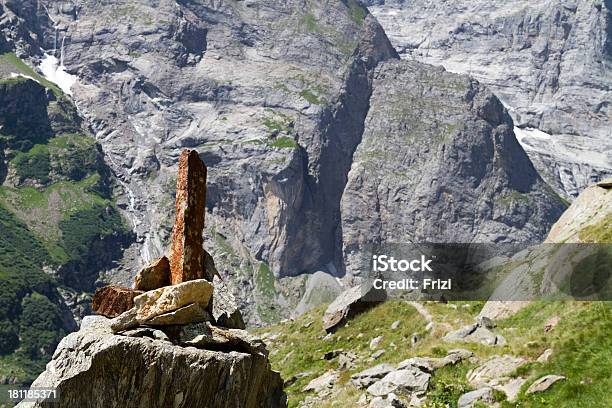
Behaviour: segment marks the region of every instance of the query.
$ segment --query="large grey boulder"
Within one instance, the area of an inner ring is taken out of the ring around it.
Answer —
[[[326,272],[318,271],[308,277],[303,295],[295,309],[294,316],[298,316],[320,305],[333,302],[343,291],[343,289],[340,285],[335,277]]]
[[[517,369],[527,363],[527,360],[521,357],[516,357],[509,355],[505,355],[501,356],[494,356],[481,365],[467,373],[466,378],[469,384],[476,387],[488,386],[492,382],[498,383],[502,380],[506,379]]]
[[[356,315],[374,306],[378,303],[386,299],[386,291],[376,289],[368,283],[364,283],[348,289],[341,293],[327,308],[323,316],[323,328],[328,332],[333,332],[345,324],[350,319]]]
[[[389,373],[379,380],[367,388],[368,393],[374,396],[385,396],[390,393],[399,394],[407,396],[424,394],[427,390],[429,384],[430,374],[423,372],[415,368],[411,367],[405,369],[393,371]]]
[[[494,401],[493,391],[490,387],[485,387],[461,395],[457,403],[457,408],[470,408],[477,403],[493,403]]]
[[[446,356],[442,358],[426,357],[412,357],[401,362],[397,365],[397,369],[404,369],[409,367],[413,367],[426,372],[431,373],[440,368],[450,365],[454,365],[473,356],[473,352],[462,349],[453,349],[455,350],[450,350]]]
[[[331,370],[312,380],[304,387],[303,386],[302,392],[306,392],[313,391],[318,394],[321,395],[329,391],[334,385],[338,380],[339,376],[337,372],[333,370]]]
[[[185,348],[163,340],[157,340],[145,337],[132,337],[113,334],[108,320],[102,317],[86,318],[80,331],[70,334],[62,340],[46,370],[33,382],[32,387],[58,388],[59,402],[21,403],[19,407],[93,408],[154,407],[239,407],[282,407],[287,406],[280,375],[272,371],[266,357],[260,353],[250,353],[225,347],[222,352],[212,348],[194,346]]]
[[[352,375],[351,377],[351,381],[356,387],[361,388],[366,388],[385,376],[389,373],[395,370],[395,367],[387,363],[383,363]]]
[[[502,335],[496,334],[488,328],[484,327],[479,323],[473,323],[475,324],[468,325],[454,331],[447,333],[442,339],[443,341],[450,342],[471,342],[494,346],[503,346],[505,343],[505,339]]]

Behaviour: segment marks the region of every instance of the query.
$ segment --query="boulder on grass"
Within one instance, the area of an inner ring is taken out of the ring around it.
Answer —
[[[363,284],[349,289],[340,294],[328,307],[323,317],[323,328],[329,333],[333,332],[344,325],[350,319],[356,315],[367,310],[386,299],[386,291],[375,289],[371,284]]]

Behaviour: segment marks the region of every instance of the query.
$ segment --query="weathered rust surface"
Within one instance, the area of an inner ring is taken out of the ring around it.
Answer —
[[[134,298],[143,293],[142,291],[115,285],[110,285],[105,287],[99,288],[95,291],[92,302],[92,308],[95,313],[111,318],[118,316],[134,306]]]
[[[135,278],[135,288],[139,290],[148,291],[157,289],[166,286],[170,285],[170,268],[169,261],[164,255],[151,263],[140,271]]]
[[[172,243],[170,257],[170,284],[174,285],[186,281],[205,278],[203,239],[206,193],[206,186],[207,168],[195,150],[184,150],[181,154],[179,161],[179,168],[177,180],[176,203],[176,216],[172,234]]]

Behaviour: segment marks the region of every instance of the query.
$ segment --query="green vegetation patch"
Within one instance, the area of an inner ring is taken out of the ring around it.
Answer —
[[[474,389],[466,380],[467,373],[493,356],[506,354],[524,357],[530,362],[510,375],[527,379],[516,402],[510,403],[500,391],[493,394],[503,408],[516,407],[593,407],[605,406],[612,383],[612,302],[543,301],[532,303],[514,316],[497,322],[495,332],[504,336],[507,342],[504,346],[494,347],[473,343],[448,343],[440,340],[444,332],[472,323],[485,302],[452,302],[448,304],[428,302],[422,304],[436,323],[431,334],[423,329],[427,322],[408,302],[390,301],[379,305],[355,317],[345,326],[326,338],[321,321],[325,306],[313,310],[290,322],[260,329],[256,332],[273,334],[267,342],[273,367],[281,372],[282,378],[296,380],[286,389],[290,407],[298,407],[308,394],[301,391],[308,382],[331,369],[338,370],[338,358],[321,359],[326,352],[342,349],[356,354],[355,367],[341,372],[332,397],[322,403],[321,407],[333,407],[333,401],[343,401],[348,406],[356,405],[363,391],[356,388],[349,381],[351,375],[381,363],[396,364],[405,359],[417,356],[443,357],[453,348],[464,348],[474,352],[477,358],[435,370],[431,377],[424,408],[456,407],[459,396]],[[555,384],[547,391],[525,396],[526,389],[537,379],[548,374],[562,375],[568,378]],[[384,336],[378,348],[387,350],[378,360],[370,361],[370,340],[378,336]],[[548,348],[553,350],[550,360],[544,364],[535,361]],[[552,317],[559,318],[559,324],[548,332],[543,328]],[[410,345],[410,338],[415,333],[419,339],[414,347]],[[393,331],[390,327],[395,320],[401,321],[399,327]]]
[[[280,321],[280,312],[277,308],[275,300],[278,295],[275,285],[276,279],[273,273],[265,262],[261,262],[255,272],[255,287],[257,302],[257,312],[262,321],[269,324]]]
[[[525,194],[515,191],[510,192],[510,193],[503,196],[499,199],[499,204],[505,207],[509,207],[512,203],[520,203],[528,205],[530,201],[529,195]]]
[[[0,68],[4,71],[15,71],[15,73],[21,74],[32,78],[46,88],[51,89],[56,96],[62,95],[61,89],[55,84],[53,82],[49,81],[35,71],[13,53],[5,53],[0,55]]]
[[[27,152],[19,152],[11,162],[14,167],[20,182],[29,179],[37,181],[43,185],[49,183],[50,161],[49,151],[47,146],[38,144],[33,147]]]
[[[296,149],[300,146],[298,144],[293,138],[285,136],[280,136],[282,137],[278,137],[268,144],[272,147],[277,148],[281,148]]]
[[[579,237],[581,242],[590,243],[612,243],[612,214],[610,214],[598,222],[594,224],[588,226],[582,229],[579,233]]]
[[[72,261],[77,261],[85,257],[98,242],[110,236],[127,233],[123,224],[122,219],[118,211],[111,205],[106,205],[94,204],[93,207],[80,209],[68,215],[68,217],[58,223],[62,234],[62,245]]]
[[[366,361],[370,354],[369,343],[372,337],[384,335],[380,347],[386,349],[385,362],[397,363],[413,353],[408,345],[410,336],[414,333],[422,334],[427,323],[412,306],[402,302],[388,302],[379,305],[351,320],[347,326],[341,328],[327,341],[322,339],[325,335],[322,325],[321,316],[327,306],[320,306],[288,323],[259,329],[258,333],[266,332],[280,334],[269,348],[278,351],[270,355],[273,368],[281,372],[282,377],[286,380],[301,373],[308,373],[285,389],[288,394],[290,407],[297,407],[308,394],[300,391],[309,381],[321,375],[330,369],[337,369],[338,359],[326,360],[322,359],[323,354],[329,351],[340,349],[356,353],[359,357],[355,362],[355,368],[341,374],[340,383],[347,386],[342,399],[349,407],[351,401],[355,404],[360,394],[348,384],[351,375],[379,363]],[[395,331],[389,328],[395,320],[401,320],[400,326]],[[396,345],[394,350],[392,343]]]
[[[311,104],[318,105],[322,105],[324,104],[323,100],[312,91],[308,89],[303,89],[299,94],[301,97]]]
[[[55,283],[53,279],[43,272],[42,267],[50,257],[42,244],[28,229],[26,225],[7,210],[4,206],[0,205],[0,288],[0,375],[10,376],[24,380],[31,380],[40,372],[59,340],[63,335],[59,308],[43,294]]]
[[[523,339],[523,350],[534,360],[544,349],[551,348],[554,352],[548,363],[541,364],[537,363],[528,366],[526,372],[520,373],[529,377],[527,384],[522,391],[516,404],[511,405],[506,403],[505,407],[549,407],[553,406],[566,407],[588,407],[603,406],[602,403],[609,400],[609,391],[612,386],[612,335],[612,302],[579,302],[575,301],[561,302],[535,302],[513,317],[503,322],[504,327],[514,327],[519,337],[511,340],[518,344]],[[545,392],[526,396],[524,392],[529,384],[541,377],[550,374],[562,375],[568,378],[557,383]],[[548,333],[544,333],[542,328],[546,321],[553,316],[561,318],[558,326]]]
[[[356,0],[348,0],[347,5],[350,18],[355,22],[361,25],[364,21],[368,13],[366,9]]]
[[[52,158],[52,164],[54,172],[61,175],[70,180],[78,181],[96,172],[99,167],[98,163],[100,154],[94,139],[85,135],[73,133],[59,135],[51,139],[48,144],[50,153]]]
[[[55,347],[66,333],[62,330],[61,312],[58,306],[50,301],[47,297],[36,292],[34,292],[23,298],[21,308],[20,329],[21,347],[20,351],[33,359],[39,359],[52,354]]]
[[[306,13],[302,18],[300,22],[300,25],[305,28],[306,31],[314,33],[322,33],[323,29],[320,27],[316,18],[313,14],[309,13]]]

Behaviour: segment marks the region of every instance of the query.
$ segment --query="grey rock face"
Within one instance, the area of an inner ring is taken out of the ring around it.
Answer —
[[[308,277],[305,287],[304,294],[300,300],[295,310],[295,315],[300,315],[316,307],[326,303],[330,303],[342,292],[342,288],[336,279],[331,275],[324,272],[318,271]]]
[[[267,262],[276,276],[294,275],[330,263],[336,253],[339,204],[354,148],[359,142],[370,93],[369,74],[378,61],[398,57],[377,22],[354,0],[343,2],[259,1],[201,4],[180,1],[80,2],[67,11],[62,2],[44,2],[41,13],[50,16],[31,23],[41,34],[41,44],[50,52],[56,48],[69,72],[80,77],[72,89],[78,107],[91,124],[120,183],[119,202],[130,218],[139,240],[127,253],[123,269],[101,279],[124,283],[130,280],[130,271],[162,254],[171,232],[165,227],[172,216],[172,178],[180,149],[188,147],[198,150],[209,168],[206,247],[216,257],[223,248],[215,241],[219,235],[238,251],[246,282],[252,282],[259,262]],[[217,264],[221,276],[240,274],[230,265]]]
[[[402,57],[443,66],[450,71],[470,75],[490,87],[508,109],[517,127],[522,144],[542,176],[559,192],[568,198],[576,196],[586,186],[612,172],[612,141],[610,128],[612,91],[612,45],[610,29],[612,18],[610,2],[583,0],[573,2],[516,0],[508,1],[459,1],[372,0],[364,2],[379,21]]]
[[[76,14],[64,14],[56,2],[46,4],[63,39],[64,64],[81,78],[73,91],[81,109],[91,120],[112,166],[124,183],[125,205],[141,238],[144,259],[159,253],[167,237],[156,233],[162,217],[151,215],[156,211],[167,212],[164,188],[180,148],[189,147],[199,150],[210,169],[209,208],[215,230],[243,242],[258,259],[267,259],[274,271],[289,275],[322,263],[330,252],[338,199],[362,122],[367,106],[368,88],[367,69],[378,61],[396,55],[375,20],[364,11],[356,17],[343,2],[305,6],[298,2],[241,2],[203,6],[187,2],[144,2],[117,4],[81,3]],[[157,201],[147,201],[144,196],[158,196]]]
[[[71,90],[76,104],[103,148],[105,159],[118,179],[118,204],[130,219],[139,240],[126,251],[122,266],[100,279],[126,285],[141,265],[161,255],[168,243],[173,209],[173,188],[178,154],[183,147],[197,150],[209,168],[205,247],[218,260],[216,266],[244,310],[257,310],[252,303],[271,298],[285,311],[288,303],[260,273],[265,262],[275,277],[292,276],[333,263],[339,275],[355,272],[353,257],[359,256],[358,246],[366,239],[423,239],[441,241],[538,241],[562,205],[549,195],[511,133],[512,124],[498,102],[474,82],[423,65],[396,63],[378,69],[374,89],[372,79],[378,63],[399,58],[376,20],[354,0],[325,2],[265,1],[206,3],[140,0],[135,2],[43,2],[32,10],[32,17],[18,20],[38,45],[59,57],[68,72],[79,77]],[[422,74],[421,79],[444,82],[439,88],[412,94],[412,107],[384,100],[383,93],[399,96],[412,86],[408,71]],[[390,122],[388,139],[396,139],[413,121],[423,125],[413,133],[416,142],[401,140],[386,144],[377,135],[376,124]],[[371,176],[362,172],[368,158],[383,162],[377,150],[405,158],[397,169],[389,159]],[[244,313],[249,324],[267,321],[259,311]],[[438,159],[417,171],[427,153],[436,152]],[[24,45],[20,47],[37,61],[41,51]],[[454,133],[453,126],[465,120],[467,127]],[[457,176],[440,182],[451,168]],[[443,148],[446,133],[454,144]],[[398,113],[402,120],[389,120],[392,112]],[[500,198],[501,205],[493,206],[493,196]],[[423,176],[413,182],[411,171]],[[372,151],[372,142],[383,144]],[[387,177],[378,176],[393,167]],[[414,200],[404,197],[419,192]]]
[[[343,249],[347,272],[357,274],[365,256],[363,246],[368,243],[397,242],[539,242],[566,207],[542,180],[512,133],[512,120],[497,98],[476,81],[430,66],[408,61],[390,61],[381,64],[375,71],[371,100],[362,141],[356,150],[341,204]]]
[[[495,402],[493,394],[493,389],[487,387],[476,390],[461,395],[456,405],[460,408],[469,408],[473,406],[478,402],[485,403],[491,403]]]
[[[62,340],[46,370],[31,386],[38,387],[56,387],[61,396],[60,402],[34,403],[20,403],[20,407],[40,406],[71,407],[133,407],[137,406],[158,407],[195,407],[204,405],[211,407],[280,407],[286,406],[281,377],[271,370],[266,357],[258,353],[251,354],[237,351],[212,351],[191,347],[185,348],[173,345],[167,341],[141,337],[131,337],[112,334],[107,320],[101,317],[88,317],[84,322],[81,331],[71,334]]]

